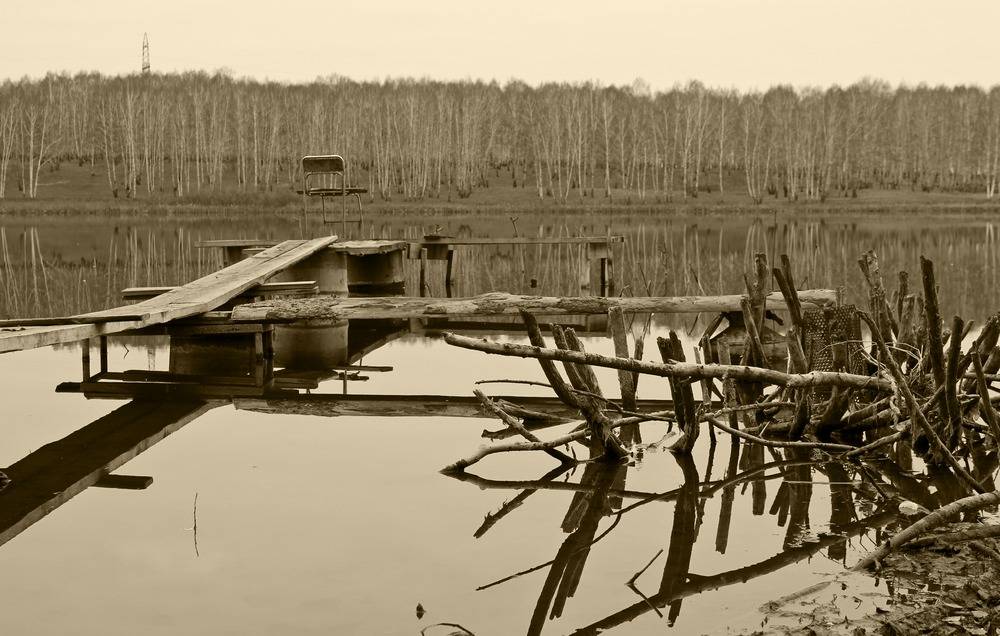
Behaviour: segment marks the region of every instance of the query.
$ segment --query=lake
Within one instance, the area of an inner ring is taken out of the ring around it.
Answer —
[[[547,388],[516,383],[476,384],[477,380],[545,380],[536,362],[459,349],[408,325],[353,361],[366,369],[347,379],[327,372],[290,402],[174,393],[152,402],[140,417],[164,422],[149,437],[155,441],[114,473],[153,479],[146,489],[89,487],[0,545],[0,566],[7,580],[0,607],[10,633],[135,634],[420,634],[615,633],[738,633],[762,628],[761,605],[839,575],[829,600],[850,614],[891,604],[898,588],[845,570],[884,539],[883,532],[906,521],[884,504],[870,481],[912,498],[948,490],[916,462],[911,472],[873,462],[860,465],[820,462],[798,450],[779,451],[702,435],[690,460],[669,453],[666,424],[644,423],[634,457],[624,466],[591,463],[558,472],[558,462],[540,452],[489,455],[459,479],[437,471],[483,445],[482,431],[503,429],[499,420],[451,408],[423,408],[448,395],[467,399],[477,387],[491,395],[551,396]],[[919,225],[862,219],[653,219],[640,215],[619,218],[613,230],[626,236],[625,250],[616,256],[616,293],[647,295],[738,293],[753,253],[790,254],[800,287],[844,287],[848,299],[864,307],[868,300],[855,261],[867,249],[877,250],[889,289],[899,268],[911,270],[911,289],[919,289],[919,255],[934,259],[944,312],[982,321],[998,309],[993,224],[981,218],[924,219]],[[69,220],[28,222],[6,221],[5,303],[22,315],[59,315],[94,309],[122,286],[181,283],[218,265],[190,245],[197,240],[233,237],[231,224],[203,221],[94,224],[67,242]],[[79,392],[56,392],[57,385],[81,380],[81,349],[73,345],[0,355],[6,409],[0,466],[10,466],[93,423],[130,422],[134,399],[89,399]],[[458,256],[458,294],[495,290],[557,295],[577,294],[587,265],[579,251],[542,248],[496,248]],[[164,370],[171,367],[171,347],[163,337],[112,338],[107,349],[108,369]],[[426,396],[387,415],[332,408],[345,393],[364,405],[367,396]],[[709,316],[654,320],[646,345],[648,359],[656,337],[677,328],[691,351]],[[515,227],[522,235],[570,233],[577,225],[564,218],[530,220],[523,214]],[[289,237],[289,223],[259,221],[238,234]],[[639,383],[640,398],[669,398],[667,381],[646,376]],[[447,218],[432,221],[445,232],[479,234],[475,221]],[[613,355],[612,341],[604,334],[584,333],[586,350]],[[428,229],[402,218],[383,235],[416,235]],[[598,372],[605,393],[618,395],[614,371]],[[520,332],[491,334],[491,340],[527,342]],[[439,275],[425,293],[445,295]],[[584,233],[608,231],[594,220]],[[15,488],[0,492],[0,511]],[[19,248],[37,243],[36,259]]]

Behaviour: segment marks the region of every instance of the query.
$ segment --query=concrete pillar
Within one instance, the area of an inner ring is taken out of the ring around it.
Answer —
[[[306,259],[276,274],[271,280],[275,282],[284,282],[314,280],[318,283],[320,293],[347,296],[349,276],[348,274],[347,255],[330,248],[319,251]]]
[[[346,255],[348,284],[351,291],[361,292],[390,289],[405,285],[404,250],[400,249],[383,253],[373,254],[350,254]]]
[[[275,365],[286,369],[317,370],[329,369],[347,364],[348,356],[348,321],[345,320],[332,325],[306,326],[292,324],[275,326],[274,343]]]

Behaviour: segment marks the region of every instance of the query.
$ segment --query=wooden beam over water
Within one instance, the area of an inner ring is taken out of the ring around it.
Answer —
[[[740,310],[741,295],[665,297],[549,297],[517,295],[497,292],[466,298],[369,297],[351,298],[325,296],[295,299],[277,299],[239,306],[233,309],[232,320],[245,322],[288,321],[319,322],[352,319],[516,315],[522,309],[538,315],[582,315],[605,314],[613,307],[621,307],[625,313],[713,313]],[[797,293],[803,306],[818,307],[832,305],[836,299],[835,290],[804,290]],[[767,308],[786,308],[784,300],[778,291],[767,296]]]

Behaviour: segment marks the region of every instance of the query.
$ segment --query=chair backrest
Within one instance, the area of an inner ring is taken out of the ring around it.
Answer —
[[[340,189],[345,186],[344,174],[346,166],[343,158],[339,155],[315,155],[302,157],[303,191],[306,196],[318,190]]]
[[[304,174],[315,173],[343,173],[345,170],[345,160],[339,155],[317,155],[313,156],[305,156],[302,160],[302,168]]]

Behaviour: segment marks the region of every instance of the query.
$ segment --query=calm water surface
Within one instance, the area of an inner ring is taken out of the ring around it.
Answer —
[[[436,623],[458,624],[479,636],[487,634],[647,633],[734,633],[762,626],[761,604],[840,573],[880,541],[878,527],[902,522],[877,507],[877,499],[854,468],[812,463],[805,457],[700,439],[692,462],[681,461],[658,444],[668,430],[657,424],[643,425],[641,458],[617,469],[591,465],[554,475],[555,461],[541,454],[495,454],[472,467],[464,481],[437,472],[482,445],[482,430],[502,428],[496,420],[477,417],[324,415],[260,412],[254,400],[216,401],[204,413],[115,472],[154,478],[145,491],[90,487],[0,547],[0,566],[5,582],[0,609],[8,633],[69,634],[416,634]],[[787,225],[769,231],[763,222],[750,222],[725,235],[725,223],[675,224],[651,228],[638,218],[625,227],[631,241],[617,263],[621,286],[657,293],[735,293],[751,252],[791,253],[806,282],[859,289],[854,261],[865,249],[878,248],[887,273],[909,269],[917,286],[917,257],[925,250],[950,267],[942,286],[943,305],[977,321],[995,312],[993,230],[981,221],[930,234],[918,227]],[[81,379],[80,348],[62,347],[0,355],[4,402],[0,468],[121,408],[128,400],[100,400],[54,390],[58,383]],[[389,369],[346,384],[350,394],[470,396],[480,379],[542,380],[536,362],[465,351],[417,334],[396,339],[364,356],[362,364]],[[535,277],[537,293],[574,294],[583,278],[579,253],[498,250],[467,258],[460,274],[462,293],[527,290]],[[142,278],[141,273],[180,276],[170,253],[185,254],[183,246],[164,250],[163,258],[109,266],[106,228],[83,269],[73,273],[78,254],[48,261],[48,281],[100,278],[95,299],[112,287],[183,282]],[[132,338],[109,346],[109,369],[166,369],[170,353],[162,340]],[[849,577],[828,600],[863,612],[890,601],[884,584]],[[481,387],[489,394],[547,395],[544,388],[504,384]],[[640,382],[640,398],[667,398],[667,382],[646,377]],[[18,254],[5,280],[32,281],[30,262]],[[612,354],[610,338],[585,337],[587,350]],[[329,378],[311,394],[342,394],[343,382]],[[874,472],[880,480],[904,490],[910,476]],[[616,394],[613,371],[598,374],[607,393]],[[683,318],[672,326],[698,336],[693,319]],[[35,282],[17,292],[24,303],[41,287]],[[183,271],[214,266],[192,258]],[[199,238],[233,238],[220,228]],[[645,343],[654,352],[653,336],[667,333],[662,323]],[[425,633],[444,634],[455,628],[435,627]],[[37,238],[44,251],[47,227]]]
[[[154,477],[146,491],[89,488],[0,548],[0,567],[10,583],[0,602],[10,633],[274,634],[313,633],[415,634],[435,622],[457,623],[477,634],[528,633],[540,598],[553,597],[560,616],[537,623],[533,633],[571,633],[643,601],[626,583],[657,556],[635,585],[647,597],[660,591],[668,560],[688,559],[691,575],[721,576],[721,591],[692,595],[660,618],[651,610],[613,630],[617,634],[657,633],[673,620],[675,633],[712,633],[761,623],[758,606],[841,570],[877,541],[874,531],[831,542],[827,535],[852,525],[832,504],[830,477],[783,460],[764,473],[769,480],[737,482],[726,492],[721,480],[741,472],[727,437],[712,452],[706,436],[689,466],[654,445],[666,431],[650,425],[642,434],[649,447],[640,462],[609,475],[596,466],[576,469],[541,487],[477,538],[485,519],[556,466],[547,456],[505,454],[489,457],[468,471],[483,481],[464,483],[436,471],[479,447],[482,428],[500,428],[491,419],[427,417],[333,417],[267,414],[236,408],[230,403],[217,406],[128,463],[119,473]],[[52,392],[56,383],[79,379],[79,350],[65,346],[2,356],[7,408],[0,465],[6,465],[120,407],[123,402]],[[470,395],[476,379],[541,379],[533,361],[488,357],[416,335],[396,340],[365,357],[365,365],[392,365],[392,370],[349,385],[350,393]],[[166,349],[132,344],[110,347],[109,369],[162,367]],[[582,569],[573,591],[553,589],[551,560]],[[805,559],[759,578],[753,566],[804,549]],[[779,511],[780,491],[788,487],[805,500]],[[644,377],[641,395],[664,396],[664,387]],[[611,353],[609,340],[586,338],[588,350]],[[538,570],[477,592],[482,586],[540,565]],[[342,393],[342,383],[332,379],[314,393]],[[721,509],[732,507],[728,531],[720,527]],[[862,518],[873,512],[862,504],[852,511]],[[865,592],[884,595],[864,578]],[[603,386],[614,387],[613,377],[604,373]],[[415,615],[418,602],[427,612],[421,620]]]

